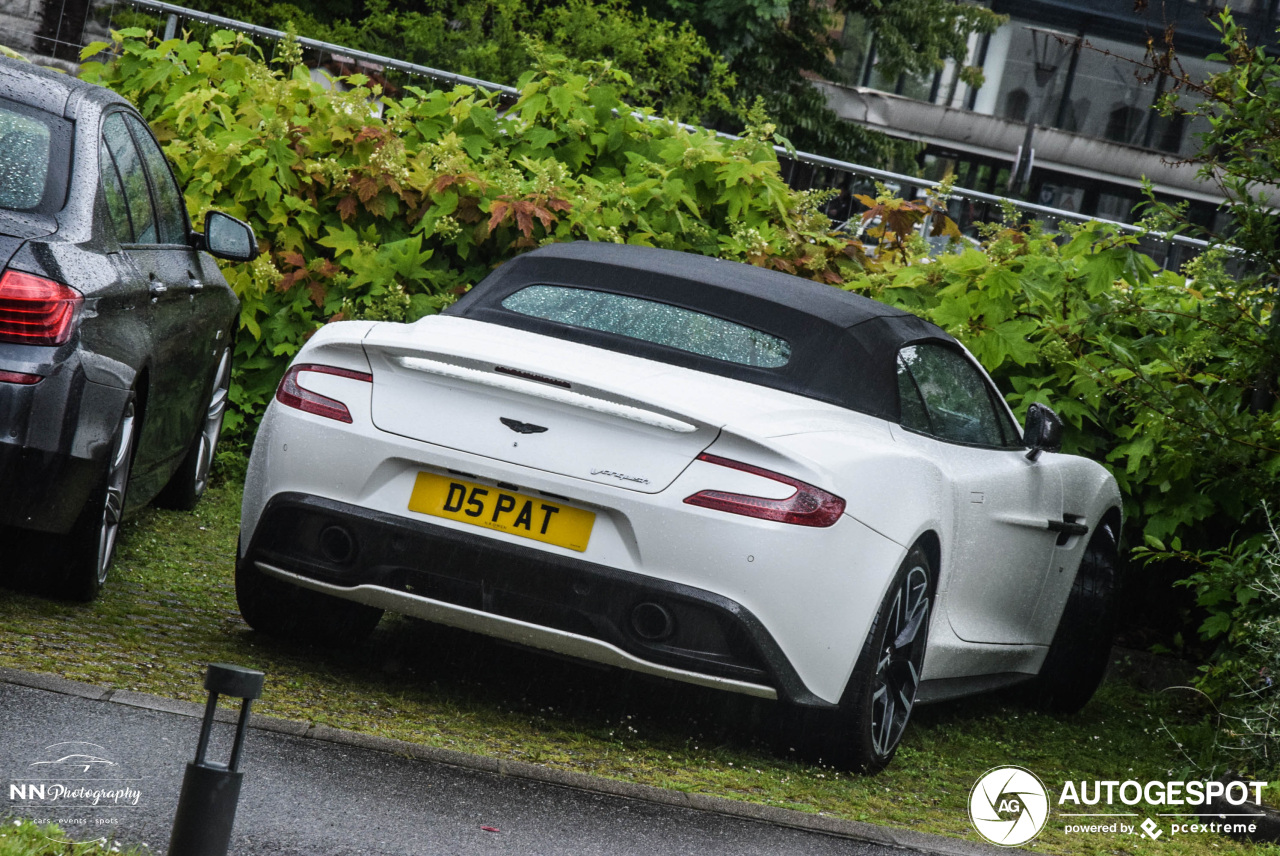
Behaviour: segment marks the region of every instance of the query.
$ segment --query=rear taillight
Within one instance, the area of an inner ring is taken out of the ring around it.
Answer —
[[[372,375],[368,373],[328,366],[312,364],[302,364],[291,366],[282,379],[276,393],[276,399],[284,405],[302,410],[306,412],[347,423],[352,423],[352,417],[346,405],[341,402],[307,389],[299,383],[298,376],[304,372],[312,372],[337,376],[372,383]]]
[[[828,527],[838,521],[845,508],[845,501],[839,497],[808,484],[781,474],[740,462],[705,453],[698,456],[697,460],[745,472],[791,486],[796,492],[780,500],[715,490],[704,490],[686,498],[685,503],[710,509],[790,524],[817,527]]]
[[[41,381],[44,377],[37,375],[0,370],[0,382],[24,385],[33,385]]]
[[[65,343],[74,331],[80,305],[84,299],[80,293],[63,284],[41,277],[8,269],[0,277],[0,341],[36,345],[56,345]]]

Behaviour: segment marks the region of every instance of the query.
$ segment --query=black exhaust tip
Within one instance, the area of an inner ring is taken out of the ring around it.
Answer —
[[[651,602],[643,602],[634,607],[631,616],[631,624],[633,632],[642,639],[653,642],[663,641],[671,636],[675,629],[675,621],[673,616],[667,608],[657,603]]]
[[[346,564],[353,560],[356,555],[357,549],[355,538],[345,527],[334,524],[328,526],[321,530],[318,540],[319,549],[322,557],[332,563],[341,565]]]

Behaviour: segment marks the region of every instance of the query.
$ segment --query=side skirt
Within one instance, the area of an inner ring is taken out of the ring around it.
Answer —
[[[916,704],[926,704],[951,700],[979,694],[1016,685],[1033,679],[1035,675],[1009,672],[1003,673],[952,678],[925,680],[920,683],[916,699]]]

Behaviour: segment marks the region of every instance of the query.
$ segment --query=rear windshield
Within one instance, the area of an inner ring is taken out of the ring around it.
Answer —
[[[692,310],[652,300],[586,289],[548,285],[532,285],[515,292],[502,301],[502,307],[519,314],[654,343],[741,365],[774,368],[785,366],[791,358],[791,344],[779,337],[727,320]]]
[[[16,211],[49,214],[60,209],[65,199],[69,160],[71,124],[60,117],[0,98],[0,208]]]

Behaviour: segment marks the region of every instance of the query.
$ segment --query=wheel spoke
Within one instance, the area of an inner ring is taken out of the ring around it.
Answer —
[[[914,642],[921,628],[925,626],[928,613],[927,578],[921,568],[914,568],[903,584],[904,599],[908,601],[908,607],[906,611],[906,619],[901,626],[897,627],[893,645],[896,650],[906,648]]]
[[[216,390],[210,401],[207,413],[207,423],[212,423],[217,420],[220,420],[225,410],[228,395],[225,387],[221,387]]]
[[[104,525],[110,527],[118,526],[122,520],[124,493],[120,488],[111,487],[107,489],[104,507]]]
[[[882,687],[873,695],[872,706],[873,711],[872,722],[872,742],[876,752],[883,755],[894,745],[890,740],[892,733],[894,702],[892,694],[888,692],[887,687]]]

